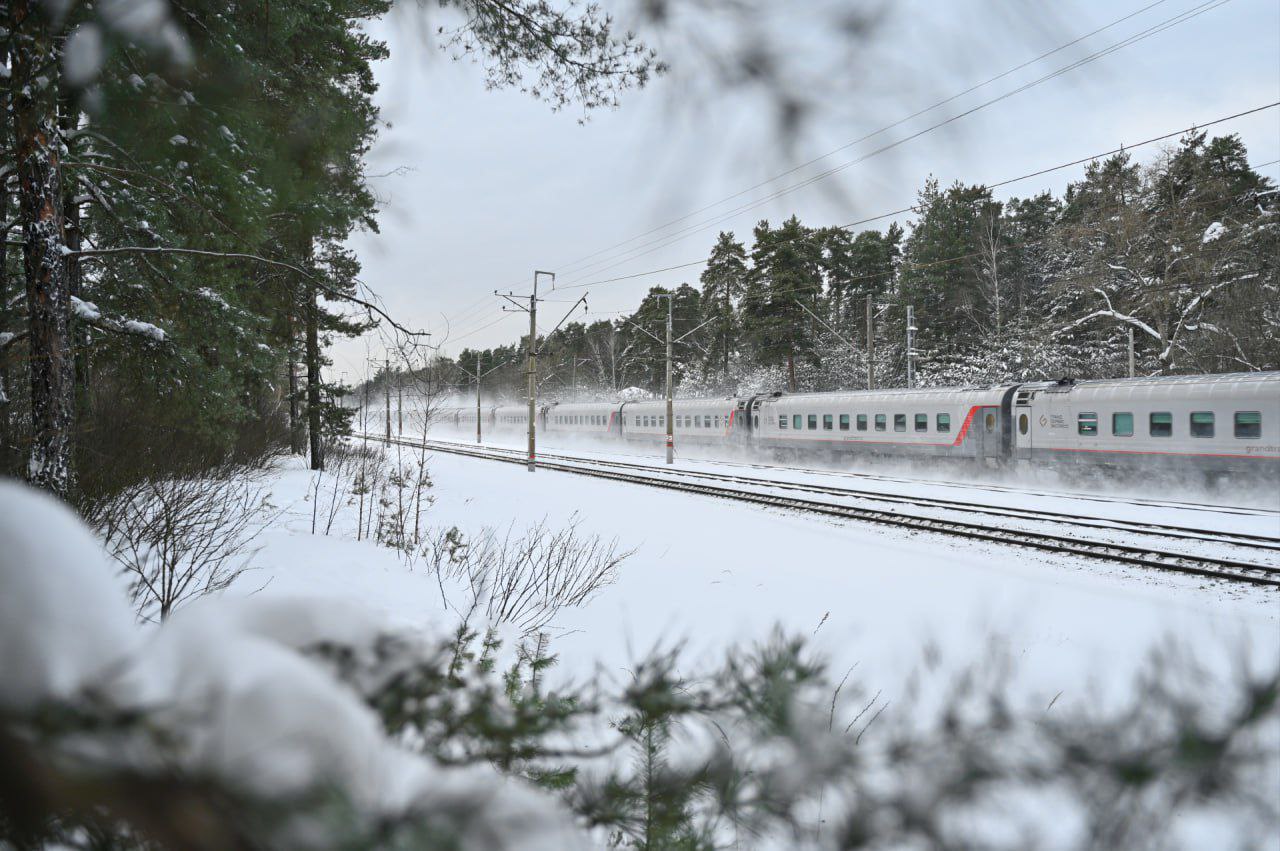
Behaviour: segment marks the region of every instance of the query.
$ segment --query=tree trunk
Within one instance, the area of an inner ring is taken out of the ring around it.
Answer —
[[[305,308],[307,385],[307,413],[310,448],[310,467],[314,470],[324,470],[322,434],[321,385],[320,371],[321,364],[318,327],[318,310],[316,300],[316,288],[308,283],[307,288],[307,300]]]
[[[9,369],[9,352],[0,347],[0,475],[10,475],[16,469],[16,465],[11,465],[10,450],[11,445],[10,412],[12,405]],[[9,282],[7,277],[8,247],[8,229],[0,233],[0,334],[10,329],[8,310],[9,300]],[[8,190],[8,175],[0,175],[0,220],[9,221],[10,197]]]
[[[286,318],[287,328],[287,361],[288,377],[290,450],[292,454],[300,455],[305,453],[303,423],[300,413],[300,404],[296,355],[296,332],[295,321],[297,301],[296,295],[290,298],[291,307]]]
[[[83,413],[88,409],[91,374],[90,354],[91,350],[91,331],[88,325],[77,323],[72,313],[69,330],[73,354],[75,385],[78,396],[77,410]],[[63,201],[64,238],[68,249],[73,252],[81,249],[83,241],[80,204],[76,200],[76,183],[72,179],[69,185],[64,187]],[[70,296],[84,298],[81,291],[83,276],[81,263],[78,256],[68,255],[65,259],[68,292]],[[75,130],[79,113],[70,97],[62,96],[59,100],[61,113],[60,122],[64,136],[68,136]]]
[[[63,226],[59,150],[55,127],[55,86],[46,80],[42,86],[40,76],[55,73],[54,50],[48,23],[35,8],[35,0],[12,0],[9,17],[10,32],[26,35],[11,39],[10,72],[15,148],[19,181],[20,218],[25,233],[23,238],[31,393],[32,439],[26,474],[27,481],[65,498],[72,486],[72,431],[74,423],[74,386],[73,355],[68,334],[70,305]]]

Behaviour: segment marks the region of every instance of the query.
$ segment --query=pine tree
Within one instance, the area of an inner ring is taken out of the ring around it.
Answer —
[[[755,228],[751,271],[743,301],[743,327],[756,361],[762,365],[793,364],[798,357],[813,358],[814,321],[800,304],[821,315],[822,277],[821,243],[811,231],[792,216],[776,229],[771,229],[768,222],[762,222]]]
[[[706,268],[701,275],[703,315],[704,320],[709,322],[707,329],[707,362],[718,361],[721,365],[723,378],[727,379],[734,340],[738,332],[737,306],[745,291],[747,277],[746,252],[743,245],[735,240],[733,232],[721,232],[710,254]]]

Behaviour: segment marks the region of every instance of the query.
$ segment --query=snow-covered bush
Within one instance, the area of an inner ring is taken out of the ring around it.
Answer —
[[[180,606],[200,596],[226,589],[244,573],[251,543],[274,519],[266,488],[257,482],[251,469],[234,465],[223,465],[195,475],[146,479],[92,505],[88,516],[104,542],[108,554],[119,564],[130,581],[129,594],[140,621],[165,620]]]
[[[466,599],[459,602],[442,601],[463,614],[466,623],[479,613],[489,625],[511,625],[520,636],[532,636],[546,627],[563,609],[581,606],[616,579],[618,567],[633,552],[619,550],[617,541],[579,534],[576,514],[563,528],[552,529],[545,520],[517,535],[511,526],[503,533],[487,527],[467,538],[456,526],[437,532],[424,549],[427,568],[441,579],[441,593],[446,596],[445,583],[463,589]]]

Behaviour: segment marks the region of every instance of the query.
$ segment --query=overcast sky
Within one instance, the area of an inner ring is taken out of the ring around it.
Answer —
[[[795,212],[807,226],[844,224],[908,206],[929,174],[944,182],[992,183],[1280,100],[1280,4],[1273,0],[1229,0],[1197,17],[844,169],[834,176],[732,215],[734,209],[936,124],[1181,13],[1202,7],[1204,0],[1167,0],[1096,36],[833,156],[681,222],[688,231],[662,230],[595,257],[593,266],[574,262],[726,198],[1151,4],[1155,0],[1078,0],[1052,21],[1025,18],[993,0],[894,0],[884,21],[835,74],[821,59],[799,63],[802,72],[822,69],[821,107],[793,140],[780,135],[768,99],[748,90],[700,98],[697,74],[681,69],[640,92],[625,93],[618,110],[594,113],[584,125],[574,110],[558,113],[516,91],[487,91],[479,68],[447,60],[424,36],[422,19],[398,12],[371,29],[390,46],[391,58],[377,68],[385,129],[368,165],[382,206],[379,234],[358,233],[350,242],[363,264],[363,277],[403,325],[431,330],[449,353],[512,342],[527,325],[527,316],[502,313],[493,289],[527,291],[534,268],[558,271],[560,285],[600,281],[703,259],[722,228],[746,240],[758,219],[780,221]],[[701,269],[693,267],[553,293],[538,324],[548,331],[574,297],[589,291],[587,321],[634,308],[650,286],[696,282]],[[822,44],[822,30],[803,26],[833,6],[822,0],[794,0],[784,5],[790,20],[766,24],[782,43],[802,45],[805,57],[834,60],[836,44]],[[1242,134],[1255,165],[1280,159],[1280,110],[1272,109],[1211,129]],[[366,346],[382,355],[377,338],[337,343],[334,369],[352,380],[365,373]],[[1083,173],[1079,166],[1000,188],[998,197],[1060,190]],[[1150,145],[1134,153],[1143,161],[1158,150]]]

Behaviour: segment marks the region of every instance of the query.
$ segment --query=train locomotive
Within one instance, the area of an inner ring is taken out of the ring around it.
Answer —
[[[676,445],[743,446],[766,455],[805,451],[851,459],[855,456],[967,460],[981,464],[1150,469],[1257,475],[1280,481],[1280,372],[1247,373],[1075,381],[1067,379],[978,388],[932,388],[813,393],[774,393],[716,399],[680,399],[673,402],[673,429]],[[549,436],[574,436],[662,445],[667,430],[665,401],[548,404],[537,409],[538,431]],[[481,415],[491,429],[526,430],[527,405],[488,407]],[[477,413],[473,407],[438,411],[435,422],[460,428],[474,427]]]

